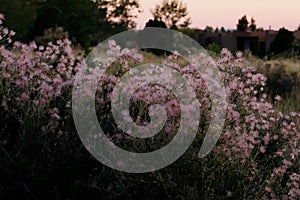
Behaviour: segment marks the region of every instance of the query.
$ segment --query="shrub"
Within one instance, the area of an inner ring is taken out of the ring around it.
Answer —
[[[210,154],[203,159],[199,159],[196,154],[203,139],[209,121],[211,100],[205,83],[192,63],[177,63],[180,56],[176,54],[170,56],[161,63],[176,70],[188,79],[203,107],[201,114],[202,120],[197,137],[188,152],[173,164],[161,170],[145,174],[130,174],[113,170],[95,161],[83,148],[73,125],[70,105],[73,80],[79,66],[85,66],[83,58],[74,55],[68,39],[51,42],[44,46],[37,46],[34,42],[29,45],[11,41],[12,32],[1,26],[0,31],[1,40],[0,51],[1,108],[0,112],[3,125],[0,131],[1,137],[0,198],[5,199],[27,198],[50,199],[71,199],[82,198],[97,199],[101,197],[109,199],[155,199],[159,198],[174,199],[178,198],[197,199],[214,199],[218,198],[241,199],[297,199],[300,195],[299,185],[300,177],[299,148],[300,135],[297,130],[298,114],[294,112],[285,115],[275,110],[273,104],[269,102],[265,89],[267,78],[252,67],[244,66],[242,54],[238,53],[234,56],[227,50],[223,48],[218,64],[226,88],[228,107],[223,133],[217,145]],[[136,64],[142,63],[143,57],[133,49],[121,49],[114,41],[110,41],[108,55],[117,59],[105,74],[99,79],[96,96],[96,106],[100,123],[112,141],[125,148],[132,149],[149,150],[148,146],[151,142],[138,142],[133,138],[124,136],[113,121],[110,109],[111,94],[121,77]],[[153,103],[160,103],[165,106],[168,114],[168,121],[153,148],[160,147],[171,139],[177,130],[180,104],[172,93],[156,85],[145,85],[132,96],[130,114],[137,124],[147,125],[149,118],[147,106]],[[276,96],[274,101],[280,101],[280,97]],[[0,24],[3,18],[0,14]],[[14,141],[16,134],[19,138]],[[8,133],[12,137],[5,137]]]
[[[206,49],[210,52],[219,56],[221,52],[222,48],[219,44],[213,43],[211,44],[209,44]]]
[[[296,89],[298,85],[299,84],[297,80],[299,76],[297,72],[290,71],[286,68],[289,67],[284,63],[279,61],[276,61],[272,62],[268,62],[264,65],[261,67],[259,67],[259,71],[260,71],[267,76],[266,88],[268,93],[274,102],[274,97],[278,95],[283,97],[284,98],[291,96],[292,91]]]
[[[56,41],[58,40],[62,40],[68,38],[69,38],[69,36],[68,32],[64,31],[63,27],[54,27],[56,28],[51,28],[44,30],[43,36],[39,36],[35,37],[36,44],[37,43],[43,45],[47,45],[48,42]]]

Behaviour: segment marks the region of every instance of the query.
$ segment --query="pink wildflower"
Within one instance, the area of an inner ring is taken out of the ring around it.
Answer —
[[[260,149],[261,153],[265,153],[266,151],[265,147],[263,146],[261,146]]]
[[[277,95],[273,98],[277,101],[281,101],[283,99],[278,95]]]

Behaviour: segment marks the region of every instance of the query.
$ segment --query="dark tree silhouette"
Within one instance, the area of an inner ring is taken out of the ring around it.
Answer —
[[[222,26],[220,30],[222,32],[226,32],[225,28]]]
[[[240,19],[238,20],[237,29],[239,31],[246,31],[248,27],[249,22],[248,21],[246,15],[245,15]]]
[[[35,18],[35,16],[36,4],[28,0],[0,0],[0,13],[6,14],[5,15],[5,26],[6,26],[10,29],[15,31],[16,33],[15,39],[27,42],[32,30]]]
[[[167,28],[166,24],[162,21],[160,21],[156,19],[152,20],[151,18],[146,24],[145,27],[154,27]]]
[[[103,35],[101,36],[98,34],[101,29],[103,34],[103,30],[108,30],[109,24],[106,19],[106,9],[98,9],[98,5],[93,2],[85,0],[46,0],[37,11],[37,18],[34,25],[33,35],[37,36],[43,34],[44,30],[53,27],[63,27],[65,31],[67,31],[72,39],[77,42],[84,46],[88,46],[93,45],[97,43],[99,39],[103,39]]]
[[[139,40],[144,44],[147,43],[149,47],[150,46],[155,45],[153,46],[158,46],[158,44],[161,44],[165,42],[171,38],[166,38],[166,36],[160,34],[158,35],[149,35],[146,33],[138,35]],[[155,19],[153,20],[151,19],[146,23],[145,28],[150,27],[167,28],[166,24],[162,21]],[[158,56],[169,54],[169,52],[159,49],[144,49],[145,51],[150,52]],[[151,38],[151,40],[148,39]]]
[[[173,28],[175,29],[181,27],[188,27],[190,24],[190,17],[188,17],[188,15],[187,6],[180,1],[178,0],[164,0],[162,4],[160,5],[157,4],[153,10],[151,10],[152,14],[155,20],[162,21],[167,25],[168,28]],[[183,22],[180,24],[178,23]]]
[[[138,0],[57,0],[0,0],[0,12],[5,13],[7,19],[6,25],[17,32],[17,39],[28,41],[32,40],[38,36],[42,36],[45,30],[51,28],[62,27],[70,36],[73,42],[77,42],[86,47],[93,45],[102,40],[116,33],[135,27],[134,19],[139,11],[139,5]]]
[[[100,8],[108,10],[107,11],[107,16],[106,16],[109,22],[120,28],[126,29],[131,28],[135,28],[136,26],[136,22],[134,21],[137,16],[137,13],[141,12],[140,7],[138,0],[98,0],[96,1]]]
[[[271,43],[270,50],[272,52],[275,54],[281,53],[291,49],[293,48],[293,43],[295,38],[294,37],[293,32],[290,31],[284,28],[281,28],[276,36],[274,41]]]
[[[207,25],[204,30],[204,32],[207,32],[212,33],[213,31],[213,27]]]
[[[256,23],[253,17],[252,16],[251,21],[249,27],[251,31],[256,31],[256,26],[257,28]]]

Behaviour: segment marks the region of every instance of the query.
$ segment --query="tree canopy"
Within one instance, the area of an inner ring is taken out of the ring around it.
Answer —
[[[153,10],[151,10],[151,12],[155,20],[162,21],[166,24],[168,28],[174,28],[174,29],[182,27],[187,27],[189,26],[191,22],[190,17],[188,17],[188,13],[187,6],[180,1],[178,0],[164,0],[162,4],[157,4]]]
[[[136,26],[136,22],[134,21],[137,16],[137,13],[141,12],[140,7],[138,0],[98,0],[96,1],[100,8],[105,9],[107,14],[106,17],[111,24],[114,24],[115,27],[120,27],[124,29],[133,28],[137,27]]]
[[[57,0],[0,0],[1,7],[0,12],[2,12],[6,15],[8,27],[14,30],[16,30],[18,39],[25,41],[33,40],[37,36],[41,36],[44,32],[46,30],[50,28],[62,27],[68,33],[72,40],[79,43],[84,46],[88,46],[96,44],[97,42],[106,38],[112,34],[120,32],[135,27],[135,21],[136,15],[139,11],[140,13],[138,0]]]
[[[207,25],[204,30],[204,32],[207,32],[212,33],[213,31],[213,27]]]
[[[284,28],[281,28],[276,36],[274,41],[272,42],[270,47],[270,51],[276,54],[284,52],[293,48],[293,43],[295,38],[292,32]]]
[[[256,26],[257,28],[256,23],[253,17],[252,16],[251,21],[249,27],[251,31],[256,31]]]
[[[62,1],[58,0],[48,0],[43,3],[37,11],[37,17],[33,29],[33,35],[35,36],[43,34],[44,30],[48,29],[52,27],[63,27],[69,34],[72,39],[75,40],[84,46],[87,46],[97,42],[97,37],[99,30],[106,30],[109,26],[108,22],[105,19],[106,15],[106,11],[103,9],[99,9],[95,3],[85,0],[66,0]]]
[[[31,33],[31,29],[33,25],[36,16],[35,15],[36,5],[34,2],[27,0],[0,0],[0,13],[6,14],[5,15],[5,24],[8,28],[13,30],[16,31],[17,35],[16,34],[15,39],[22,40],[26,40],[29,36]]]
[[[167,28],[166,24],[162,21],[158,21],[157,19],[152,20],[151,18],[146,24],[145,27],[154,27]]]
[[[240,19],[238,20],[237,29],[239,31],[246,31],[248,27],[249,21],[248,23],[247,16],[245,15]]]

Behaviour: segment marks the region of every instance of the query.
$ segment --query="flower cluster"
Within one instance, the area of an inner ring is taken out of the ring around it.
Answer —
[[[300,135],[296,128],[297,120],[299,115],[294,112],[285,115],[275,109],[273,104],[269,102],[269,96],[265,92],[267,78],[262,74],[257,72],[256,68],[244,66],[243,61],[242,53],[238,52],[235,57],[226,49],[222,49],[222,57],[217,61],[217,66],[221,72],[222,78],[226,88],[226,95],[228,103],[226,121],[220,141],[214,151],[218,155],[223,155],[227,158],[223,162],[228,162],[237,168],[238,172],[231,172],[236,173],[243,174],[249,183],[243,188],[250,191],[257,196],[262,196],[266,199],[296,199],[299,195],[299,177],[300,173],[299,162],[299,147]],[[158,85],[142,85],[132,96],[132,110],[131,115],[136,123],[146,125],[149,118],[147,109],[148,105],[157,104],[163,105],[171,122],[166,124],[164,129],[165,133],[175,134],[176,128],[180,126],[180,122],[177,117],[181,115],[180,103],[172,93],[172,92]],[[112,92],[124,74],[130,70],[129,60],[133,60],[136,64],[142,61],[142,56],[131,50],[126,49],[122,50],[115,42],[111,41],[109,55],[118,58],[113,65],[113,73],[101,77],[98,87],[98,104],[107,106],[107,103],[111,101]],[[200,130],[204,131],[209,119],[211,102],[205,81],[197,69],[195,63],[180,63],[179,56],[175,54],[170,56],[161,63],[161,67],[169,67],[177,71],[185,77],[194,90],[201,105],[202,110],[201,117],[203,127]],[[274,98],[277,102],[282,100],[279,95]],[[284,188],[278,186],[278,184],[285,184]],[[173,78],[170,83],[177,82]],[[235,191],[229,191],[232,196]],[[262,189],[255,189],[259,185]]]
[[[228,49],[223,49],[221,58],[217,61],[217,67],[221,71],[222,79],[226,87],[226,95],[228,104],[226,120],[220,141],[211,153],[215,156],[208,165],[204,159],[202,169],[221,163],[227,167],[232,167],[231,174],[242,179],[236,181],[245,194],[250,194],[256,198],[261,197],[265,199],[297,199],[300,195],[299,183],[300,179],[299,148],[300,134],[297,128],[299,114],[294,112],[284,114],[276,110],[270,101],[265,89],[267,80],[265,76],[257,72],[256,68],[244,66],[242,53],[237,53],[234,57]],[[83,57],[75,55],[72,50],[70,41],[66,39],[58,40],[39,47],[35,42],[28,44],[12,41],[14,33],[3,26],[4,15],[0,14],[0,71],[1,91],[0,101],[2,109],[0,115],[11,115],[19,121],[24,129],[29,126],[36,126],[38,130],[52,130],[62,132],[58,122],[72,118],[71,113],[65,111],[70,108],[72,87],[75,76],[79,69],[86,66]],[[88,77],[90,81],[99,80],[96,90],[97,114],[101,114],[100,119],[110,119],[111,109],[110,104],[113,92],[124,74],[128,72],[135,64],[142,64],[143,56],[134,49],[122,49],[113,41],[109,41],[106,54],[111,62],[106,72],[99,77],[98,73],[103,63],[99,62],[99,68],[91,68],[91,77]],[[181,106],[179,101],[171,91],[156,84],[146,84],[139,88],[132,94],[130,116],[138,125],[147,125],[149,121],[149,105],[160,104],[165,108],[168,119],[163,131],[173,136],[176,130],[180,125]],[[197,63],[188,63],[180,61],[180,55],[176,52],[161,62],[161,67],[168,67],[180,73],[191,85],[201,106],[201,121],[198,135],[204,135],[206,129],[210,119],[210,113],[211,101],[206,83],[197,69]],[[115,127],[110,129],[115,138],[121,140],[122,136]],[[223,196],[234,197],[239,191],[227,190]],[[181,86],[175,78],[169,82]],[[282,100],[280,96],[275,96],[275,103]],[[186,106],[187,109],[193,110],[195,108]]]
[[[280,112],[275,110],[274,106],[268,100],[268,96],[265,92],[266,78],[263,74],[257,73],[255,68],[244,66],[240,54],[237,54],[236,59],[228,50],[222,50],[223,56],[219,61],[220,69],[223,69],[224,82],[226,82],[228,107],[227,120],[224,130],[222,144],[218,146],[218,151],[223,151],[231,162],[235,162],[239,161],[244,168],[250,182],[266,186],[263,195],[265,199],[276,199],[280,198],[287,199],[296,199],[299,195],[300,191],[298,186],[300,169],[299,166],[299,146],[300,136],[299,132],[296,128],[298,114],[294,112],[285,115]],[[279,189],[278,184],[285,184],[288,191]],[[283,183],[281,182],[284,176],[290,177]],[[276,101],[282,100],[278,95]],[[261,176],[265,177],[263,180]]]
[[[15,34],[15,32],[3,26],[3,23],[5,19],[4,15],[1,12],[0,15],[0,44],[8,44],[12,42],[11,36],[12,38]]]
[[[48,113],[51,119],[55,120],[60,119],[59,114],[58,103],[53,102],[63,95],[63,88],[70,84],[79,66],[83,59],[74,55],[72,51],[71,44],[68,39],[58,40],[54,43],[50,42],[45,46],[39,46],[34,42],[27,44],[12,41],[11,37],[15,33],[5,28],[0,24],[0,37],[7,42],[2,42],[0,46],[0,66],[1,72],[0,79],[2,83],[1,86],[1,105],[6,111],[11,113],[15,116],[23,123],[23,119],[26,114],[42,116],[47,113]],[[7,43],[13,43],[8,46]],[[0,18],[3,19],[2,14]]]

